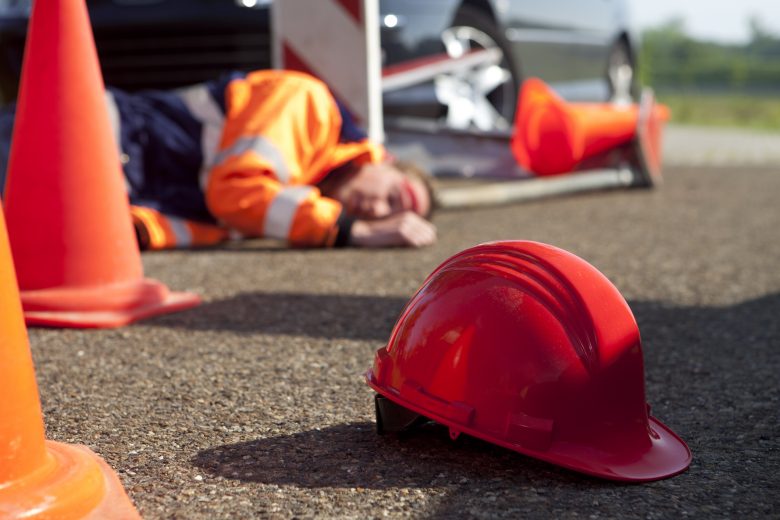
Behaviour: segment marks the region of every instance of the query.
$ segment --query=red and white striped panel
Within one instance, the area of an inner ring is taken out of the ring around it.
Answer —
[[[272,27],[274,47],[274,67],[305,71],[322,79],[364,127],[371,138],[379,141],[383,140],[381,94],[381,56],[379,36],[379,11],[378,0],[278,0],[272,3]]]

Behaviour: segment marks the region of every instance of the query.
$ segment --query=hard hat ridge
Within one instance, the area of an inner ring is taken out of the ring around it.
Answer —
[[[511,282],[524,290],[526,294],[539,300],[565,329],[575,351],[586,367],[592,366],[597,355],[597,341],[592,318],[578,293],[570,281],[552,264],[542,256],[526,251],[511,249],[501,242],[483,244],[477,248],[468,249],[452,257],[438,268],[427,278],[418,294],[423,293],[426,286],[432,279],[448,272],[469,271],[488,273]],[[390,351],[397,335],[395,330],[388,345]],[[404,311],[408,311],[414,304],[416,295]]]

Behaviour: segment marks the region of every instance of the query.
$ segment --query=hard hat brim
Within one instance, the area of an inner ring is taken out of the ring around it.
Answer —
[[[648,448],[637,454],[636,450],[625,452],[618,448],[615,452],[608,453],[575,443],[552,441],[549,449],[542,451],[507,442],[502,439],[455,422],[407,401],[398,395],[379,386],[369,371],[366,375],[367,384],[381,395],[400,406],[449,427],[451,432],[463,433],[529,456],[572,470],[605,479],[628,482],[644,482],[658,480],[676,475],[686,470],[691,462],[692,456],[687,444],[670,429],[654,417],[649,417],[649,425],[651,432],[647,434],[650,441]]]
[[[683,472],[690,466],[692,456],[687,444],[668,427],[651,415],[648,420],[651,433],[648,436],[650,441],[649,448],[639,453],[632,451],[625,452],[605,453],[573,444],[558,443],[554,441],[547,452],[537,452],[533,450],[517,449],[511,446],[506,447],[583,473],[612,480],[630,482],[646,482],[668,478]]]

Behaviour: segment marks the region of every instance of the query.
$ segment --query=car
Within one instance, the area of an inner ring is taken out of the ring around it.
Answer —
[[[630,27],[626,2],[618,0],[555,0],[540,2],[529,0],[493,0],[489,1],[437,0],[418,2],[411,0],[389,0],[381,2],[383,20],[382,45],[385,55],[384,65],[386,69],[404,61],[441,52],[454,59],[474,49],[497,49],[499,57],[496,63],[476,67],[455,73],[438,75],[431,85],[420,85],[385,94],[385,112],[392,114],[420,113],[423,106],[429,116],[442,118],[448,127],[460,129],[476,128],[482,130],[506,129],[511,125],[518,90],[523,78],[538,77],[551,84],[567,99],[594,101],[629,97],[635,92],[635,37]],[[391,16],[391,28],[385,21]]]
[[[420,83],[383,93],[385,118],[414,117],[433,119],[452,129],[490,131],[510,128],[522,78],[538,77],[550,83],[565,98],[572,100],[601,100],[630,97],[635,90],[635,38],[629,26],[626,0],[424,0],[380,0],[381,45],[384,71],[432,56],[457,58],[473,50],[492,50],[493,60],[464,69],[442,73]],[[105,83],[129,90],[177,87],[213,78],[226,71],[259,69],[271,67],[270,0],[87,0]],[[4,101],[15,98],[21,67],[24,38],[32,0],[0,0],[0,95]]]

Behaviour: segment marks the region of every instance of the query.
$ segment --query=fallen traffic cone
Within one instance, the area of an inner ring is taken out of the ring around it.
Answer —
[[[32,361],[3,216],[0,210],[0,333],[0,435],[0,518],[51,519],[91,518],[96,519],[140,519],[117,476],[101,458],[85,446],[73,445],[45,440],[44,428]]]
[[[185,309],[200,304],[196,294],[170,292],[163,283],[143,277],[143,268],[131,221],[128,198],[124,187],[119,158],[104,99],[104,87],[84,0],[34,2],[26,46],[6,188],[6,218],[27,324],[72,327],[114,327],[154,315]]]
[[[567,103],[539,79],[531,78],[524,82],[520,92],[512,144],[512,150],[519,164],[528,170],[539,175],[553,175],[572,171],[581,161],[633,140],[637,132],[639,107],[635,105],[623,106],[606,103]]]

